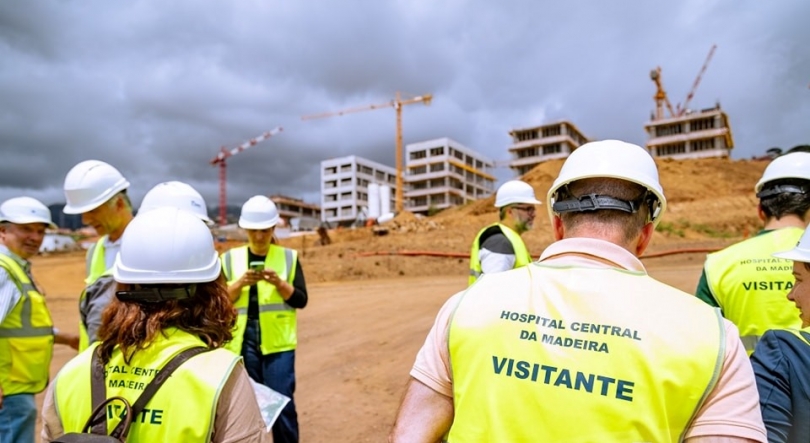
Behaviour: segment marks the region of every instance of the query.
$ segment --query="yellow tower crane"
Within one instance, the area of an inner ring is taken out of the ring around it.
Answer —
[[[403,165],[402,106],[417,103],[430,104],[432,99],[432,94],[426,94],[410,98],[402,99],[400,92],[397,92],[394,99],[386,103],[376,104],[336,111],[303,116],[301,120],[308,120],[342,115],[350,113],[393,107],[396,112],[396,185],[395,208],[398,213],[403,211],[404,207],[403,203],[404,199],[403,194],[404,190],[403,181]]]

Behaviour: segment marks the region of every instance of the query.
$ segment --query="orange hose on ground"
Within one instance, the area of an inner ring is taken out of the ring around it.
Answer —
[[[398,251],[370,251],[357,253],[356,257],[384,256],[422,256],[435,257],[458,258],[469,258],[469,253],[446,252],[436,251],[400,250]],[[685,248],[681,249],[669,250],[646,254],[639,258],[644,259],[662,257],[672,255],[690,253],[710,253],[718,250],[721,248]],[[534,256],[535,259],[540,256]]]

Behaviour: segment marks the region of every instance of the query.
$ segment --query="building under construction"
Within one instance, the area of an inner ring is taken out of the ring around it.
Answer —
[[[391,208],[393,201],[393,197],[390,192],[396,181],[396,169],[358,156],[352,155],[344,157],[325,160],[321,162],[321,220],[330,224],[348,226],[367,219],[368,213],[370,188],[380,190],[385,188],[385,205],[382,205],[383,195],[375,195],[375,200],[379,199],[380,207]],[[374,184],[380,187],[369,186]]]
[[[508,164],[510,169],[522,176],[542,162],[555,159],[565,158],[578,147],[589,141],[574,124],[568,121],[560,121],[554,123],[510,130],[509,134],[514,142],[508,149],[512,157]]]
[[[321,218],[321,211],[319,206],[311,203],[307,203],[300,199],[282,195],[272,195],[268,198],[275,203],[280,216],[294,231],[297,230],[313,229],[317,227]]]
[[[492,195],[494,187],[495,178],[487,172],[494,167],[494,162],[457,142],[446,137],[406,145],[406,189],[405,193],[406,207],[411,213],[428,214],[434,211],[462,204]]]
[[[657,106],[651,116],[651,121],[644,126],[648,136],[646,146],[652,156],[677,159],[717,157],[729,157],[734,144],[728,118],[717,103],[715,107],[696,111],[688,107],[716,49],[716,45],[713,45],[682,105],[680,103],[673,107],[663,86],[661,66],[651,70],[650,77],[657,87],[653,98]]]
[[[732,134],[726,113],[722,111],[719,104],[714,107],[697,111],[687,111],[683,115],[653,120],[644,126],[649,138],[646,145],[652,156],[657,157],[679,159],[717,157],[729,157],[733,144]]]

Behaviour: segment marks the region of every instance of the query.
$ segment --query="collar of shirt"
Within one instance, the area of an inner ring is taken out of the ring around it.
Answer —
[[[109,237],[110,236],[105,235],[104,238],[104,242],[103,244],[105,248],[111,248],[120,246],[122,237],[120,237],[115,241],[111,241]]]
[[[616,267],[631,271],[646,273],[646,269],[638,258],[627,250],[620,246],[608,241],[591,238],[568,238],[553,243],[544,250],[538,261],[556,265],[580,265],[606,267]]]
[[[11,251],[4,245],[0,244],[0,253],[7,256],[11,258],[21,266],[26,273],[30,274],[30,270],[31,264],[30,262],[20,257]]]
[[[120,250],[122,236],[115,241],[110,241],[109,237],[105,235],[104,238],[104,242],[103,242],[105,254],[104,258],[106,269],[111,269],[115,262],[117,254]]]

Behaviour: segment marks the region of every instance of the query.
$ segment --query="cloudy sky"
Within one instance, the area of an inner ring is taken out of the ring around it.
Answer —
[[[771,2],[718,0],[652,1],[648,0],[496,1],[479,0],[201,1],[26,1],[0,2],[0,200],[26,194],[50,204],[64,201],[61,188],[66,172],[78,161],[97,158],[115,165],[132,183],[130,192],[136,205],[151,186],[166,180],[184,180],[199,189],[211,207],[218,202],[218,170],[209,163],[222,146],[233,147],[279,125],[285,129],[279,135],[228,160],[228,204],[240,204],[252,195],[278,193],[319,202],[319,161],[354,154],[394,166],[395,114],[391,108],[303,122],[302,115],[386,102],[399,90],[411,95],[434,94],[431,106],[409,105],[403,111],[405,143],[448,136],[494,159],[508,159],[509,129],[560,119],[571,119],[590,139],[617,138],[644,144],[643,126],[654,106],[650,68],[662,66],[664,84],[673,104],[683,101],[712,44],[718,48],[691,104],[696,108],[711,107],[718,100],[729,115],[736,143],[733,158],[748,158],[774,146],[790,147],[810,142],[810,2],[802,0]],[[511,177],[508,169],[497,173],[501,179]]]

